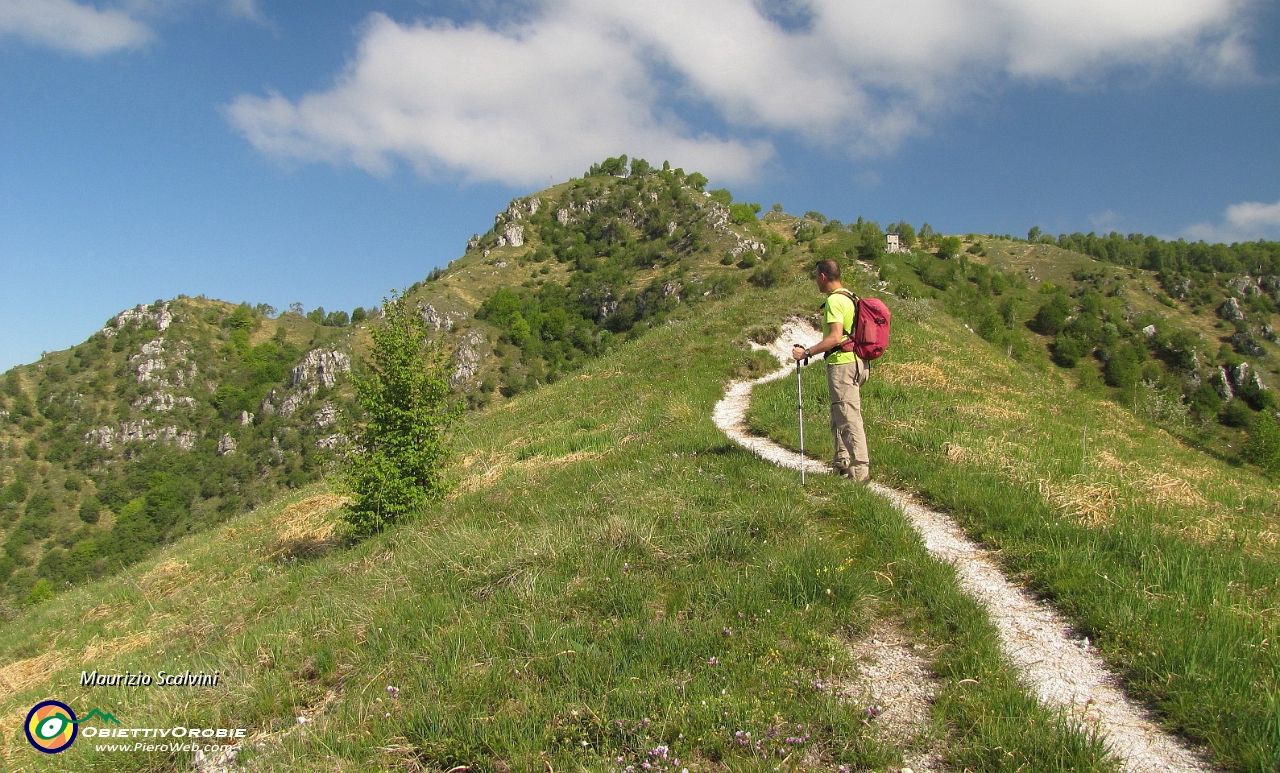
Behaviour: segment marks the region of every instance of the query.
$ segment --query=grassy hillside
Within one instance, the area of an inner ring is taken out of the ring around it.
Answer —
[[[0,619],[75,585],[116,571],[185,534],[201,531],[280,493],[316,481],[346,449],[351,397],[345,373],[368,345],[363,312],[285,312],[190,297],[125,311],[82,345],[7,372],[0,386]],[[731,196],[702,192],[703,177],[678,170],[649,170],[624,178],[599,173],[515,201],[459,260],[411,287],[409,295],[456,349],[454,381],[460,398],[478,408],[554,381],[662,320],[676,308],[727,294],[751,276],[758,283],[775,282],[782,239],[767,244],[754,216],[731,223]],[[722,255],[740,255],[753,266],[763,260],[755,272],[721,264]]]
[[[893,347],[866,391],[876,474],[926,495],[999,550],[1008,570],[1054,600],[1173,728],[1207,745],[1230,770],[1273,770],[1280,761],[1276,553],[1280,492],[1263,474],[1280,475],[1280,434],[1270,382],[1280,372],[1272,320],[1279,291],[1276,244],[1223,247],[1093,235],[1031,241],[972,235],[906,254],[884,254],[880,225],[766,213],[687,173],[609,160],[592,174],[516,200],[458,259],[407,290],[454,349],[457,397],[473,409],[457,428],[454,495],[417,521],[354,547],[337,533],[339,502],[321,481],[341,453],[349,398],[344,366],[365,351],[368,322],[183,298],[125,313],[81,346],[6,373],[0,386],[0,713],[9,767],[164,770],[186,766],[186,757],[96,755],[82,739],[68,757],[37,759],[13,729],[40,696],[111,710],[133,723],[230,723],[250,728],[249,767],[266,770],[613,768],[636,764],[726,769],[884,767],[900,755],[875,735],[864,705],[834,695],[856,677],[849,644],[881,620],[909,630],[942,676],[929,743],[971,770],[1108,770],[1096,744],[1064,730],[1024,695],[999,661],[989,624],[884,502],[830,480],[800,491],[794,478],[747,456],[714,431],[708,415],[726,380],[773,367],[744,341],[821,302],[808,276],[817,257],[841,259],[859,291],[884,291],[896,316]],[[79,688],[80,670],[221,670],[220,688]],[[778,382],[758,394],[753,425],[786,443],[795,431],[790,383]],[[826,454],[820,368],[809,371],[810,451]]]
[[[1171,727],[1208,746],[1227,770],[1274,771],[1280,763],[1280,656],[1274,646],[1280,633],[1280,553],[1280,490],[1268,479],[1205,456],[1120,406],[1074,388],[1058,372],[1023,365],[943,313],[936,301],[890,301],[896,314],[890,353],[877,363],[863,392],[874,477],[916,491],[957,518],[969,532],[993,547],[1008,571],[1051,600],[1097,645],[1133,693],[1155,707]],[[754,428],[795,448],[797,441],[794,382],[785,380],[757,389],[749,420]],[[831,457],[823,368],[805,370],[807,450],[819,458]]]
[[[188,755],[96,753],[86,738],[57,759],[36,754],[14,730],[34,701],[52,694],[76,707],[106,707],[127,724],[203,723],[249,728],[243,755],[248,770],[537,770],[617,770],[645,762],[665,770],[885,769],[905,752],[879,742],[859,692],[849,644],[881,619],[906,628],[939,673],[933,729],[923,739],[969,770],[1112,770],[1095,745],[1067,731],[1023,694],[997,655],[994,633],[981,610],[957,591],[952,571],[932,560],[890,505],[838,480],[814,480],[802,491],[795,476],[749,456],[717,431],[708,417],[728,378],[758,371],[765,363],[746,349],[743,332],[811,301],[807,284],[753,292],[670,317],[667,323],[555,384],[471,416],[459,430],[455,493],[420,519],[351,548],[331,539],[337,500],[314,488],[171,547],[115,578],[70,591],[6,626],[0,639],[0,710],[5,766],[15,770],[167,770],[184,768]],[[87,688],[77,683],[83,670],[219,669],[224,682],[217,688]]]
[[[3,374],[0,441],[0,618],[17,604],[41,602],[67,586],[103,576],[150,553],[155,546],[216,524],[285,490],[318,480],[336,438],[335,420],[343,401],[333,372],[348,361],[350,330],[324,326],[293,312],[272,319],[258,309],[199,298],[182,298],[125,311],[83,344]],[[315,365],[328,362],[327,378]]]

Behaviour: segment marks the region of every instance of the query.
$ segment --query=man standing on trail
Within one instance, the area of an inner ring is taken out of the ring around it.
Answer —
[[[868,368],[853,351],[840,351],[840,345],[846,338],[846,333],[852,334],[856,313],[856,305],[853,295],[841,285],[839,265],[833,260],[818,261],[815,271],[817,286],[827,297],[822,307],[826,335],[821,341],[807,348],[797,345],[793,347],[792,358],[799,360],[826,353],[827,375],[830,400],[830,425],[833,437],[834,453],[833,469],[836,474],[861,482],[869,481],[869,457],[861,411],[860,386],[867,380]]]

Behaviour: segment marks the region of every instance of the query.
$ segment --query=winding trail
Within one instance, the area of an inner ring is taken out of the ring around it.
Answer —
[[[904,493],[872,481],[870,490],[886,498],[907,517],[932,555],[955,566],[961,589],[986,607],[999,632],[1002,651],[1042,704],[1063,709],[1080,728],[1099,733],[1127,773],[1208,773],[1215,769],[1158,725],[1146,710],[1129,700],[1087,639],[1074,639],[1068,625],[1057,612],[1005,578],[987,550],[969,539],[957,523],[947,516],[922,505]],[[829,466],[784,448],[766,438],[751,435],[745,421],[753,386],[793,375],[790,342],[811,340],[815,333],[804,321],[786,322],[778,339],[764,349],[775,355],[784,367],[754,381],[731,382],[713,412],[713,421],[727,436],[762,458],[783,467],[818,474],[830,473]]]

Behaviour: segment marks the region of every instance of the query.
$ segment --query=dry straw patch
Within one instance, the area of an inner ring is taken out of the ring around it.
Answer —
[[[101,641],[96,638],[81,651],[80,660],[82,664],[90,662],[100,658],[108,657],[135,650],[148,645],[159,635],[155,632],[151,631],[141,631],[129,635]]]
[[[142,576],[139,580],[139,586],[146,591],[161,596],[181,585],[185,585],[189,582],[188,572],[189,564],[171,559],[166,559]]]
[[[874,373],[875,377],[888,383],[897,386],[947,392],[954,391],[945,373],[937,365],[922,363],[888,363],[877,368]]]
[[[556,467],[588,460],[601,458],[605,452],[587,451],[578,451],[561,456],[553,457],[537,455],[518,461],[512,461],[511,455],[507,454],[486,455],[476,452],[465,457],[462,462],[463,468],[468,470],[480,467],[477,472],[463,479],[447,499],[451,501],[462,495],[472,493],[489,488],[508,475],[520,473],[532,478],[538,473]]]
[[[960,414],[971,416],[989,421],[1014,422],[1021,422],[1027,420],[1027,412],[1014,403],[997,398],[988,396],[982,404],[967,404],[956,407]]]
[[[348,498],[329,493],[306,499],[286,507],[271,521],[277,537],[267,550],[267,558],[299,557],[317,554],[335,543],[337,522],[327,515],[352,501]]]
[[[1062,484],[1055,483],[1050,479],[1042,479],[1037,482],[1040,495],[1068,516],[1076,519],[1089,526],[1098,526],[1110,523],[1114,515],[1119,494],[1118,487],[1107,481],[1091,480],[1085,476],[1078,475],[1072,477],[1068,483]]]
[[[45,682],[68,662],[60,651],[52,651],[42,655],[12,663],[0,669],[0,698],[5,698],[20,691]]]
[[[13,759],[18,755],[24,755],[32,752],[21,729],[30,707],[22,707],[0,718],[0,756],[9,770],[17,769]]]

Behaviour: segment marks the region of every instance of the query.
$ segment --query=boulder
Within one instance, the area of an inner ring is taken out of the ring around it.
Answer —
[[[1219,315],[1224,319],[1231,322],[1240,321],[1244,320],[1245,316],[1244,312],[1236,298],[1230,296],[1217,310]]]
[[[1250,334],[1239,332],[1232,336],[1231,341],[1232,345],[1239,351],[1247,356],[1257,357],[1261,357],[1265,355],[1265,351],[1257,341]]]
[[[1221,398],[1225,401],[1229,401],[1234,398],[1235,394],[1231,384],[1231,380],[1227,373],[1226,366],[1220,365],[1210,378],[1210,383]]]
[[[235,453],[237,446],[235,439],[229,434],[224,434],[219,440],[216,449],[217,456],[227,456]]]

